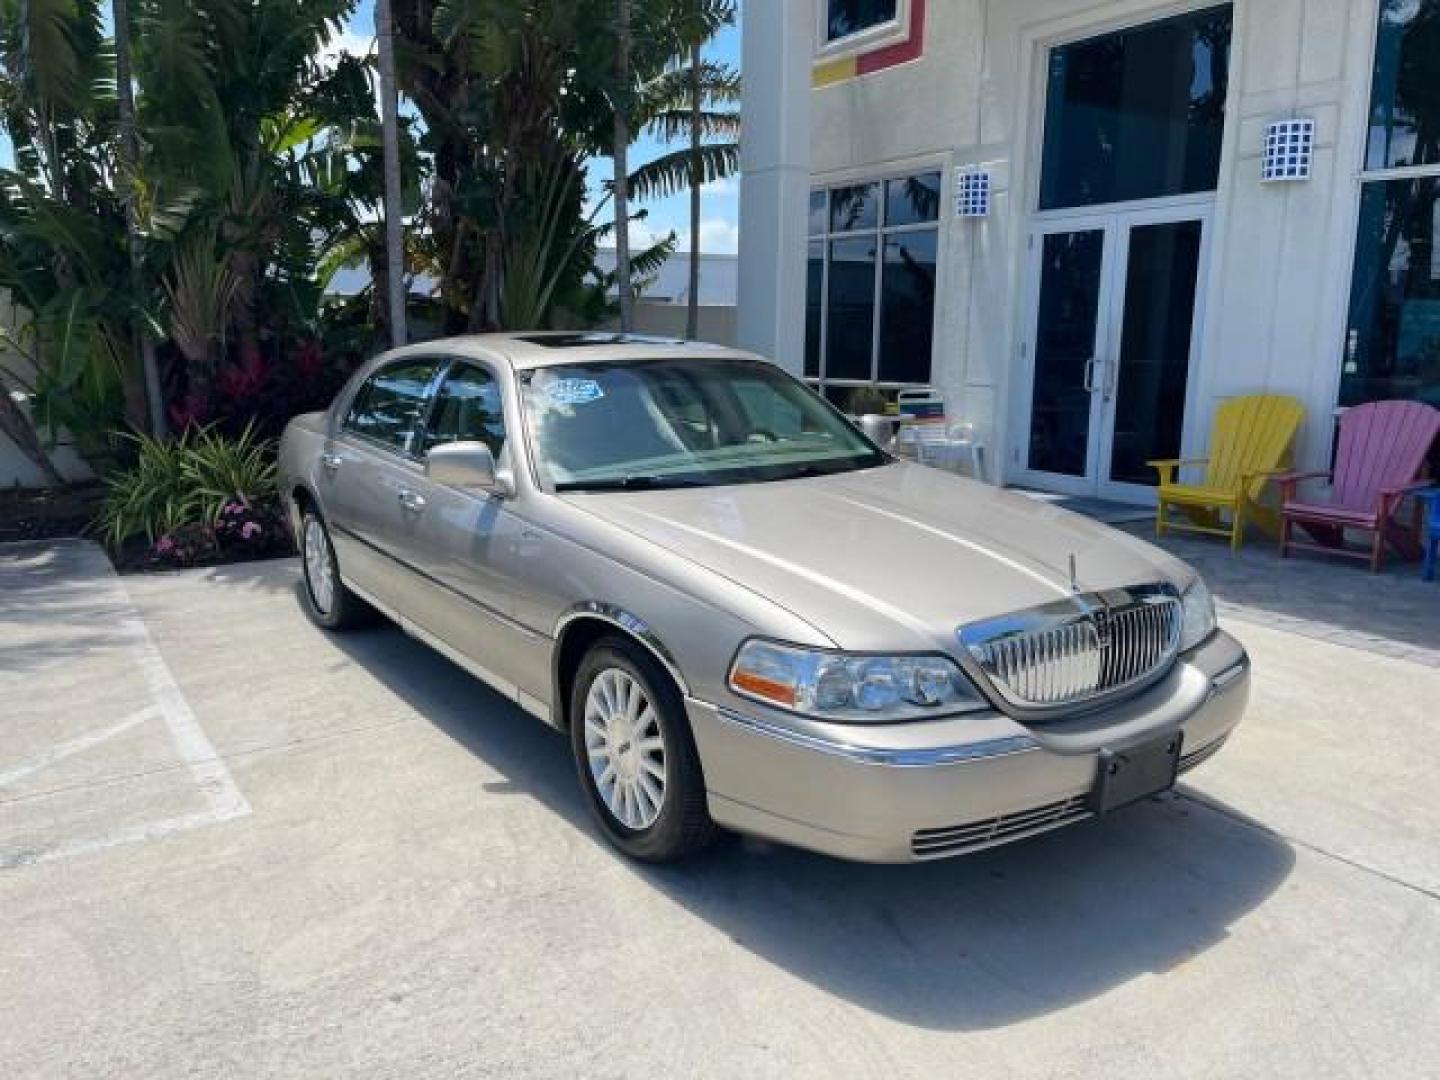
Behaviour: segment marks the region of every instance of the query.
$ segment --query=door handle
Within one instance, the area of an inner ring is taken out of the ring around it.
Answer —
[[[1104,393],[1104,401],[1108,403],[1115,397],[1118,387],[1119,365],[1119,357],[1107,361]]]
[[[426,504],[424,497],[409,489],[401,489],[398,493],[398,498],[401,505],[405,510],[418,513],[423,510]]]
[[[322,453],[320,458],[321,464],[326,470],[333,472],[337,470],[342,463],[343,459],[340,455],[332,453]]]
[[[1096,364],[1096,359],[1092,356],[1086,360],[1083,371],[1083,389],[1089,393],[1093,393],[1095,389],[1094,377]]]

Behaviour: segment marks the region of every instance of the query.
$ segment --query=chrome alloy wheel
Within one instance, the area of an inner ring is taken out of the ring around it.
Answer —
[[[307,583],[313,603],[321,615],[328,615],[333,607],[335,592],[335,577],[333,560],[323,526],[315,517],[308,517],[305,523],[303,541],[303,556]]]
[[[596,675],[587,694],[584,717],[586,749],[591,776],[606,807],[618,822],[634,831],[646,830],[658,819],[663,804],[667,778],[665,749],[657,714],[640,683],[626,671],[610,666]]]

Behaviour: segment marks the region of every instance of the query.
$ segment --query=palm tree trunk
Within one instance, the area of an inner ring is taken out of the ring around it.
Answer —
[[[381,99],[384,189],[384,212],[389,333],[392,346],[400,346],[407,342],[405,269],[397,101],[394,46],[394,27],[390,0],[376,0],[375,6]]]
[[[630,106],[630,0],[617,0],[616,93],[614,103],[614,145],[613,150],[616,235],[616,269],[619,299],[621,331],[628,332],[633,329],[633,292],[629,238],[628,157],[630,130],[628,111]]]
[[[138,215],[139,157],[131,67],[130,29],[128,15],[128,0],[112,0],[121,163],[124,174],[126,235],[129,264],[131,301],[139,308],[142,301],[143,261],[143,243],[140,237]],[[163,439],[169,432],[155,346],[144,319],[137,313],[134,317],[136,337],[140,354],[150,433],[154,438]]]
[[[691,48],[690,69],[691,122],[690,127],[690,254],[686,338],[693,340],[698,338],[700,267],[701,188],[703,179],[701,154],[703,106],[701,58],[701,44],[697,41]]]

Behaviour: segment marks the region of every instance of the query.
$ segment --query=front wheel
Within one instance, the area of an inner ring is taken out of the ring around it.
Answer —
[[[571,744],[589,807],[611,842],[627,855],[648,862],[671,862],[709,845],[718,831],[708,815],[703,773],[680,695],[669,676],[648,652],[623,637],[604,638],[584,657],[574,680],[570,716]]]
[[[323,519],[311,509],[304,512],[300,533],[303,577],[302,594],[306,613],[318,626],[331,631],[342,631],[364,623],[371,612],[367,605],[346,587],[341,579],[333,546]]]

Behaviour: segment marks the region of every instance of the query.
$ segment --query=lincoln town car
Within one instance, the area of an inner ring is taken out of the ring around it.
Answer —
[[[301,555],[303,604],[315,624],[338,633],[380,613],[567,737],[584,797],[603,835],[628,856],[655,862],[682,858],[728,829],[859,861],[908,862],[972,852],[1111,813],[1173,787],[1177,776],[1216,753],[1241,718],[1250,688],[1247,653],[1218,627],[1207,586],[1190,567],[1138,538],[1025,495],[891,457],[808,386],[762,358],[720,347],[592,332],[473,336],[402,347],[359,369],[326,412],[296,417],[283,436],[279,472]]]

